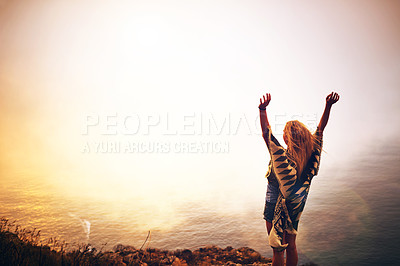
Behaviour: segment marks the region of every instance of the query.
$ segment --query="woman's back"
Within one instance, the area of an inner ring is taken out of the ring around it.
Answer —
[[[271,158],[268,177],[269,183],[268,187],[266,204],[264,210],[264,216],[269,236],[269,243],[274,250],[273,265],[283,265],[284,261],[283,251],[287,249],[287,258],[286,265],[296,265],[298,260],[295,240],[300,217],[304,208],[312,178],[318,173],[320,159],[322,147],[322,134],[328,121],[331,106],[339,100],[339,95],[333,92],[326,97],[326,106],[316,132],[312,135],[301,123],[293,121],[289,122],[285,128],[284,139],[289,148],[286,151],[272,134],[267,115],[266,108],[269,104],[271,100],[271,95],[267,93],[260,101],[259,109],[260,111],[260,121],[264,139],[267,145]],[[268,203],[268,190],[276,192],[276,183],[280,190],[275,204]]]

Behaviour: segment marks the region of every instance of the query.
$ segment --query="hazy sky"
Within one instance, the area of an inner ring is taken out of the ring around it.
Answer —
[[[168,190],[173,194],[193,194],[194,198],[206,197],[210,192],[229,193],[220,189],[225,182],[262,186],[269,154],[259,133],[257,107],[262,93],[271,92],[272,101],[268,111],[273,128],[278,136],[287,120],[298,119],[314,128],[323,112],[325,96],[335,89],[342,97],[333,108],[324,138],[324,162],[327,167],[342,163],[365,150],[365,146],[392,138],[399,133],[400,89],[400,2],[395,0],[373,1],[88,1],[4,1],[0,2],[0,83],[1,173],[3,178],[25,175],[62,185],[67,193],[82,193],[102,197],[119,197],[133,190],[148,196]],[[228,143],[230,149],[224,153],[188,153],[181,150],[162,153],[107,153],[83,152],[86,144],[109,143],[169,143],[170,147],[184,143]],[[209,133],[206,126],[211,121],[217,124]],[[230,121],[230,132],[223,121]]]

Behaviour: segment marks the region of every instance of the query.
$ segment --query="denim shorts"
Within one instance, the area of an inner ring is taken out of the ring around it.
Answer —
[[[273,217],[276,204],[279,193],[279,187],[278,187],[268,184],[265,202],[264,213],[264,219],[269,222],[272,222]]]

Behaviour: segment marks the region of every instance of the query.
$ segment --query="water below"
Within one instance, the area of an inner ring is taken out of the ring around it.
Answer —
[[[49,183],[39,182],[40,178],[33,177],[23,173],[0,180],[0,215],[16,221],[24,227],[41,229],[43,239],[56,236],[67,241],[72,245],[79,243],[90,243],[96,247],[110,249],[118,243],[141,247],[149,231],[151,235],[148,245],[155,248],[170,249],[184,248],[195,249],[206,245],[231,246],[235,247],[250,246],[265,256],[272,257],[272,252],[267,243],[265,224],[262,215],[266,184],[255,191],[247,187],[238,188],[234,185],[226,191],[215,191],[202,198],[169,194],[165,191],[165,199],[151,205],[145,198],[132,196],[110,200],[107,196],[103,200],[87,196],[66,196]],[[312,262],[322,265],[397,265],[400,260],[399,246],[400,202],[400,145],[392,144],[388,145],[383,142],[366,148],[365,152],[352,161],[336,167],[321,167],[319,175],[314,179],[306,207],[300,222],[297,243],[301,263]]]

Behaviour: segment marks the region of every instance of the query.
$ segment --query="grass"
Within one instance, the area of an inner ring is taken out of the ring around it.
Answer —
[[[191,265],[263,265],[271,265],[271,259],[263,257],[253,249],[246,247],[236,249],[229,246],[223,249],[216,246],[208,246],[192,251],[187,249],[171,251],[151,248],[143,248],[149,237],[150,232],[145,241],[140,249],[119,244],[115,246],[112,251],[103,251],[104,246],[99,250],[93,247],[89,244],[81,244],[71,248],[66,242],[56,238],[51,238],[45,241],[41,240],[40,235],[40,230],[35,229],[31,230],[23,228],[14,222],[2,217],[0,220],[0,265],[4,266],[25,265],[34,266],[38,265],[42,266],[97,265],[101,266],[110,265],[144,265],[148,266],[165,265],[174,265],[178,266]],[[316,265],[312,263],[310,265]]]
[[[40,230],[33,229],[33,230],[22,228],[15,221],[11,221],[3,216],[0,220],[0,265],[33,265],[109,265],[102,252],[90,247],[90,245],[82,244],[78,245],[75,249],[67,252],[68,243],[67,243],[56,238],[50,238],[44,244],[40,237]]]

